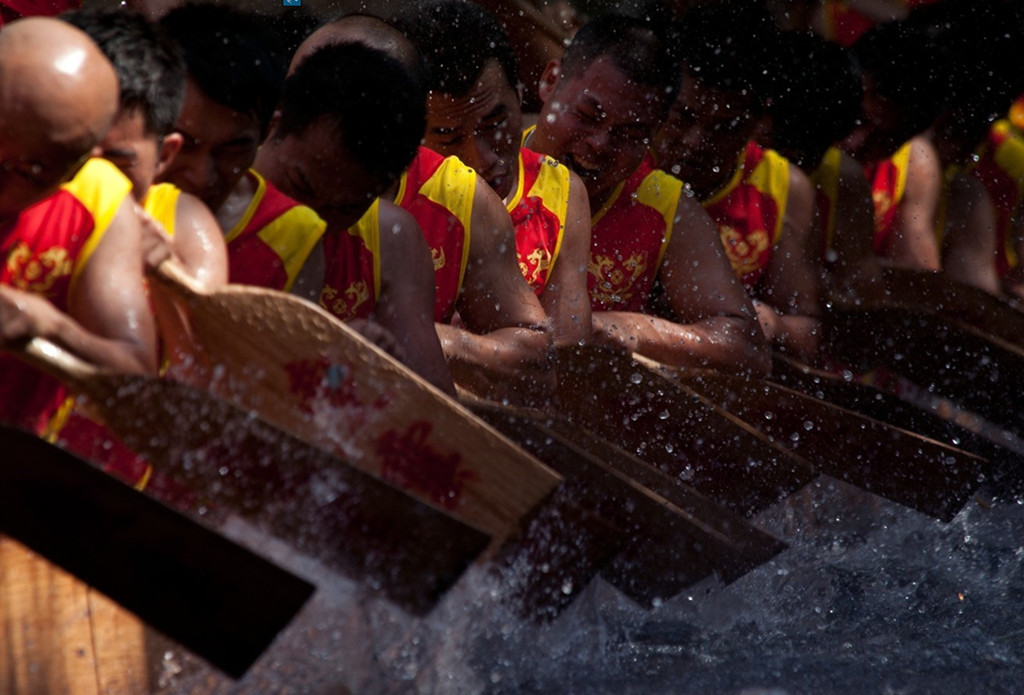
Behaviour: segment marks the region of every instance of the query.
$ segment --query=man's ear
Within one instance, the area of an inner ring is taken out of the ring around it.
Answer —
[[[560,78],[561,72],[560,60],[556,59],[552,59],[545,68],[540,78],[538,85],[538,93],[542,102],[547,102],[553,92]]]
[[[173,160],[181,149],[184,141],[183,134],[176,132],[171,132],[162,139],[159,146],[156,167],[155,178],[159,177]]]
[[[281,113],[280,109],[275,109],[269,122],[263,138],[263,142],[266,142],[275,134],[281,119]]]

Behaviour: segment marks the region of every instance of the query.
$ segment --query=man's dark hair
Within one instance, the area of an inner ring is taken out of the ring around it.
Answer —
[[[846,137],[855,126],[861,113],[863,94],[861,77],[850,51],[811,32],[781,32],[777,62],[768,66],[772,84],[769,112],[772,118],[771,146],[803,167],[816,168],[827,149],[836,142]]]
[[[302,61],[285,83],[280,104],[280,117],[274,135],[278,139],[291,135],[300,135],[319,119],[327,119],[337,129],[339,146],[371,174],[389,183],[399,176],[413,159],[426,127],[426,99],[421,87],[401,64],[382,52],[358,43],[344,43],[322,47]]]
[[[89,35],[114,66],[119,82],[121,111],[142,113],[146,134],[162,137],[170,132],[181,108],[185,91],[185,67],[179,47],[160,27],[137,12],[108,8],[87,8],[64,13],[61,18]]]
[[[678,53],[687,73],[707,88],[744,97],[746,108],[759,116],[765,107],[769,89],[766,66],[774,60],[777,47],[777,35],[775,26],[764,5],[748,0],[726,0],[722,2],[697,6],[686,12],[675,28],[674,48]]]
[[[874,92],[883,97],[899,111],[901,125],[896,139],[906,141],[933,123],[942,105],[944,87],[936,65],[937,48],[934,35],[924,26],[903,19],[876,25],[863,34],[851,48],[862,72],[871,80]]]
[[[518,58],[505,31],[491,13],[477,4],[463,0],[428,0],[395,18],[393,22],[416,46],[426,59],[430,69],[429,90],[457,97],[463,96],[474,86],[488,61],[496,60],[511,88],[515,89],[518,83]]]
[[[235,111],[256,116],[264,134],[272,117],[287,68],[288,57],[267,19],[223,5],[196,2],[173,9],[160,20],[160,24],[182,47],[189,76],[206,96],[214,101]]]
[[[583,73],[594,61],[603,57],[609,60],[631,80],[643,86],[656,88],[659,94],[665,95],[666,111],[677,95],[681,79],[679,66],[662,31],[642,19],[619,14],[608,13],[594,18],[580,28],[565,51],[561,60],[562,78],[571,78]]]

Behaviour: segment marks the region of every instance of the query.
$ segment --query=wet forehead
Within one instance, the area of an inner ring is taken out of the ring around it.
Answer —
[[[175,126],[176,130],[197,141],[211,146],[240,139],[259,140],[259,123],[255,115],[238,112],[208,97],[190,78],[186,84],[185,98]]]
[[[448,130],[471,129],[488,118],[516,112],[520,109],[516,92],[509,86],[499,65],[493,60],[488,62],[477,81],[467,94],[457,97],[432,90],[428,96],[428,115],[432,129],[441,128]]]
[[[603,120],[614,124],[627,123],[655,122],[659,121],[662,95],[658,94],[657,88],[639,84],[632,80],[608,58],[600,57],[593,62],[580,74],[562,79],[554,96],[565,108],[586,108],[596,111]]]

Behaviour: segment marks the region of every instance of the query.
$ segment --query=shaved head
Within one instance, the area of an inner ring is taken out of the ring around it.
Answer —
[[[413,75],[419,75],[424,69],[422,60],[416,48],[405,36],[402,32],[380,18],[368,15],[354,14],[327,22],[307,37],[296,51],[291,62],[289,73],[293,72],[298,64],[315,51],[326,46],[343,43],[359,43],[382,52],[397,61]]]
[[[118,81],[114,69],[95,44],[85,33],[58,19],[32,17],[19,20],[7,25],[0,34],[0,117],[5,139],[14,132],[32,142],[67,150],[73,161],[89,150],[103,137],[118,108]]]

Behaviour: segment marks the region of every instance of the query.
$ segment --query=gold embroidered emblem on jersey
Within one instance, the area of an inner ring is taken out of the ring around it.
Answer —
[[[369,300],[369,291],[366,281],[356,281],[347,288],[340,294],[336,289],[329,287],[324,287],[321,294],[321,304],[339,317],[352,317],[356,315],[359,307],[365,302]]]
[[[443,246],[438,248],[431,248],[431,254],[433,266],[435,272],[445,267],[446,263],[446,259]]]
[[[70,275],[74,267],[66,248],[52,247],[34,257],[30,247],[21,241],[9,253],[6,266],[11,279],[10,283],[13,287],[37,293],[46,293],[62,278]]]
[[[595,277],[597,281],[592,292],[594,298],[603,303],[614,304],[626,301],[633,296],[632,288],[636,281],[643,275],[647,268],[647,254],[639,252],[619,263],[612,257],[599,255],[591,258],[588,264],[588,272]]]
[[[742,275],[758,269],[761,256],[770,246],[770,237],[767,231],[763,229],[755,229],[748,235],[744,236],[731,226],[721,226],[720,231],[726,252],[735,273]]]
[[[533,285],[538,284],[541,274],[549,271],[552,263],[552,257],[549,250],[542,248],[537,248],[527,255],[526,262],[520,262],[521,272],[527,280],[528,284]]]

